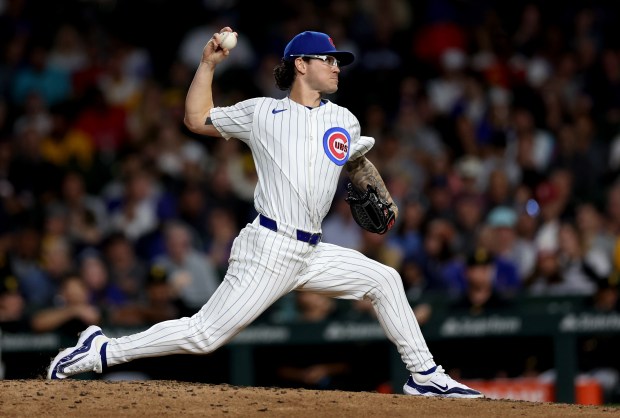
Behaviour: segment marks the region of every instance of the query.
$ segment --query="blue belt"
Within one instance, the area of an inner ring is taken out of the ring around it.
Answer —
[[[306,242],[311,245],[314,246],[321,242],[322,234],[320,233],[311,233],[297,229],[295,238],[300,241]],[[260,225],[273,231],[278,233],[277,223],[276,221],[265,216],[259,213],[259,219]]]

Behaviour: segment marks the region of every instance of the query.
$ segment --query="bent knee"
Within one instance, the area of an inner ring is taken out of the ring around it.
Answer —
[[[389,266],[385,266],[380,271],[375,277],[377,290],[382,291],[387,289],[391,290],[398,289],[402,289],[403,285],[401,277],[397,270]]]

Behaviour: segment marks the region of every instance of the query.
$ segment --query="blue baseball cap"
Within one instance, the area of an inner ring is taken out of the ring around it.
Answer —
[[[506,227],[511,228],[515,226],[517,222],[517,214],[515,210],[509,207],[503,206],[498,206],[491,210],[487,217],[487,222],[490,226],[497,227]]]
[[[288,60],[292,60],[301,55],[329,55],[334,57],[340,62],[340,66],[351,64],[354,60],[354,55],[350,52],[337,50],[331,37],[324,33],[312,31],[305,31],[295,36],[287,45],[284,51],[283,59]]]

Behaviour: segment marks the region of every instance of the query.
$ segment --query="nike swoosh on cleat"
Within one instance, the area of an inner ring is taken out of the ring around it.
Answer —
[[[80,357],[67,359],[63,364],[62,360],[58,363],[57,368],[57,370],[62,371],[68,366],[72,365],[79,361],[83,359],[88,355],[86,354],[85,354],[81,356]]]
[[[447,384],[444,386],[438,385],[438,384],[434,382],[430,382],[438,388],[444,391],[447,391],[448,390],[448,386]]]
[[[278,110],[276,109],[272,109],[272,114],[276,115],[274,114],[276,114],[284,111],[288,109],[282,109]]]

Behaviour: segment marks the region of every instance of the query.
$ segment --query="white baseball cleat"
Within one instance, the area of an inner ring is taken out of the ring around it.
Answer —
[[[446,374],[444,369],[440,366],[436,366],[425,372],[411,374],[403,388],[404,393],[408,395],[435,397],[464,398],[482,398],[485,396],[480,392],[470,388],[456,381]]]
[[[47,379],[63,379],[76,374],[93,371],[100,373],[103,371],[103,364],[100,351],[105,350],[105,345],[108,340],[103,334],[101,328],[93,325],[84,330],[80,335],[76,346],[62,350],[53,360],[50,364],[47,375]]]

